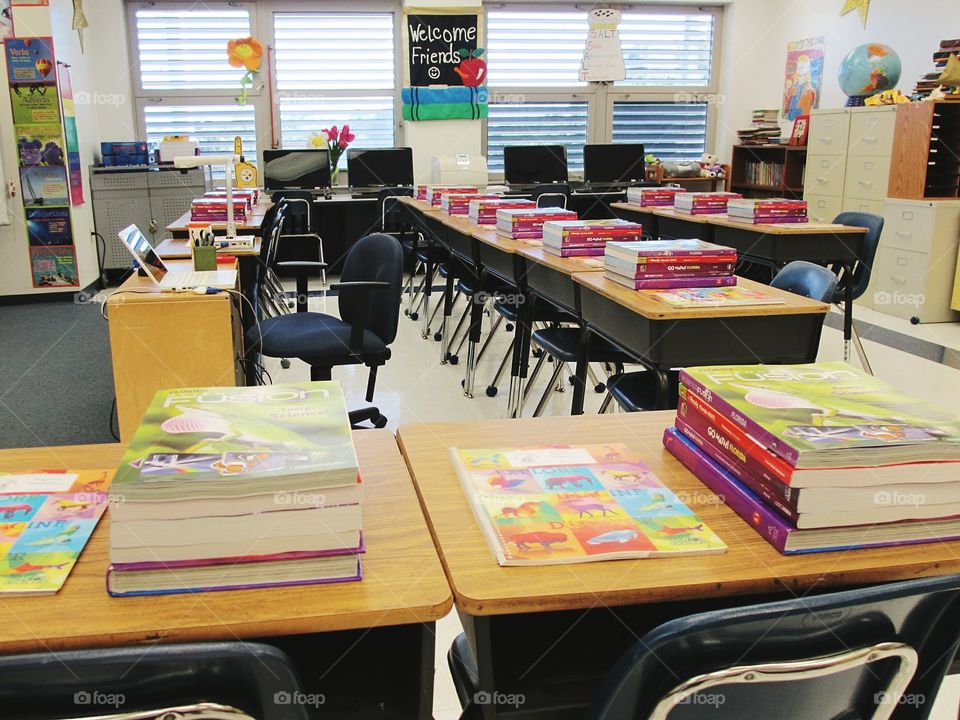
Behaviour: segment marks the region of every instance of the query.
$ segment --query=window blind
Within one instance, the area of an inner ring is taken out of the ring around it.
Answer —
[[[340,127],[347,123],[357,138],[350,146],[360,148],[392,147],[394,143],[394,100],[392,96],[355,97],[329,96],[325,97],[281,97],[278,102],[280,115],[281,135],[281,147],[286,148],[306,148],[309,136],[313,133],[334,125]],[[346,157],[342,156],[339,167],[346,168]]]
[[[488,169],[494,172],[503,172],[503,147],[509,145],[540,145],[561,144],[567,146],[568,168],[572,171],[583,170],[583,146],[587,140],[589,103],[585,101],[542,101],[544,102],[498,103],[489,105],[487,155]]]
[[[136,14],[136,40],[141,86],[143,90],[239,88],[239,81],[245,70],[231,67],[227,60],[226,46],[229,40],[250,35],[250,14],[244,9],[206,9],[199,7],[188,10],[137,9]]]
[[[248,161],[257,162],[257,139],[255,125],[254,109],[252,105],[240,106],[235,104],[209,105],[178,105],[161,103],[145,105],[144,116],[148,142],[151,148],[157,148],[165,135],[185,135],[198,142],[202,154],[232,154],[234,149],[234,138],[239,135],[243,140],[244,155]],[[223,177],[225,169],[213,167],[214,177]]]
[[[705,149],[706,141],[708,104],[703,103],[641,102],[613,102],[612,139],[614,143],[643,143],[646,151],[662,159],[699,159]]]
[[[491,88],[506,87],[565,86],[586,85],[577,79],[588,30],[586,11],[526,11],[490,10],[487,14],[487,39],[488,83]]]
[[[714,16],[709,13],[646,13],[629,11],[623,13],[619,31],[626,70],[626,79],[615,84],[654,87],[707,87],[711,81],[713,50]]]

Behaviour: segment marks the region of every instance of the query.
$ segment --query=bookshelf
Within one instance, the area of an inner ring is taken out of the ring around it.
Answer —
[[[923,102],[897,106],[896,128],[889,181],[889,195],[896,198],[913,199],[954,199],[960,196],[960,102]]]
[[[742,193],[745,197],[766,197],[779,196],[791,198],[800,198],[803,194],[803,186],[806,157],[806,146],[774,145],[734,145],[733,150],[730,177],[730,191]]]

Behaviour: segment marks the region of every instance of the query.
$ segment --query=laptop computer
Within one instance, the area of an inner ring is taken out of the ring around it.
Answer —
[[[193,271],[171,272],[136,225],[132,224],[117,234],[119,238],[153,282],[162,290],[187,290],[199,287],[210,287],[230,290],[236,286],[237,274],[236,269],[209,271]]]

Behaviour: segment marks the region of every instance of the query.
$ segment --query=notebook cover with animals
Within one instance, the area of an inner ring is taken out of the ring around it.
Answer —
[[[0,473],[0,569],[0,595],[54,594],[61,588],[107,506],[107,491],[113,470],[34,470],[28,472]]]
[[[450,449],[452,461],[488,542],[500,565],[545,565],[726,551],[726,546],[700,518],[663,485],[634,452],[621,443],[575,447],[565,445],[507,449]]]

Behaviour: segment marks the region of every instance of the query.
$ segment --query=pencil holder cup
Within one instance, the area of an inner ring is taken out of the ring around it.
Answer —
[[[216,248],[213,246],[192,246],[192,252],[193,266],[195,271],[205,271],[216,270]]]

